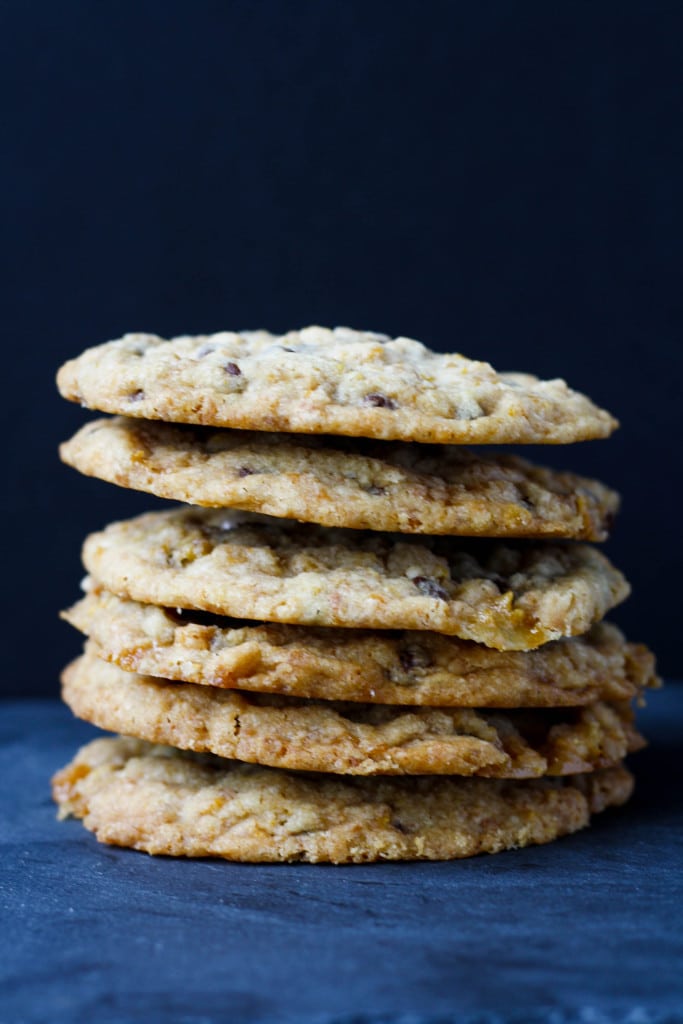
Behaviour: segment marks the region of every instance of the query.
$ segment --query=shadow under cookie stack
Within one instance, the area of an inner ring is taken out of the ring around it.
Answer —
[[[60,449],[63,460],[88,475],[187,504],[111,525],[85,540],[86,596],[63,616],[88,637],[84,654],[63,673],[63,698],[77,716],[122,736],[94,740],[52,782],[61,816],[79,816],[101,841],[161,854],[223,857],[231,860],[360,862],[387,859],[447,859],[547,842],[586,826],[592,814],[628,799],[634,782],[622,759],[644,744],[635,727],[631,702],[656,682],[653,656],[601,618],[629,594],[628,583],[591,541],[603,541],[618,505],[618,495],[596,481],[536,466],[516,456],[469,445],[563,443],[608,436],[617,425],[611,416],[561,382],[496,372],[487,364],[431,352],[414,340],[316,326],[279,337],[257,332],[171,339],[136,334],[89,350],[61,368],[57,382],[64,397],[115,416],[90,422]]]

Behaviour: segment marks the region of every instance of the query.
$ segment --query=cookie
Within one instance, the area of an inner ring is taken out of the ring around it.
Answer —
[[[311,327],[279,336],[262,331],[175,338],[169,341],[150,334],[132,334],[89,350],[60,368],[57,380],[61,395],[90,408],[142,418],[256,430],[337,434],[446,444],[533,443],[564,443],[609,436],[618,424],[612,416],[560,380],[542,381],[528,374],[496,372],[489,364],[473,361],[457,354],[435,354],[417,341],[342,328]]]
[[[289,435],[220,430],[119,417],[90,422],[59,449],[63,460],[81,472],[126,487],[201,506],[234,508],[331,526],[417,533],[499,537],[545,537],[604,540],[619,504],[618,495],[599,482],[536,466],[513,455],[487,455],[456,447],[431,447],[393,443],[304,438]]]
[[[133,738],[98,739],[80,750],[73,761],[53,778],[53,792],[61,817],[76,816],[102,842],[158,854],[194,857],[213,856],[231,860],[258,862],[293,861],[346,863],[385,860],[449,859],[548,842],[588,826],[591,815],[625,802],[632,793],[633,778],[622,765],[589,775],[551,779],[512,781],[442,777],[367,779],[308,775],[242,764],[152,745]]]
[[[422,538],[338,530],[207,509],[183,509],[149,514],[112,525],[86,539],[82,556],[87,570],[106,588],[121,596],[168,607],[191,608],[253,619],[308,625],[429,630],[470,639],[498,649],[531,649],[556,638],[584,633],[630,591],[624,578],[599,551],[589,545],[454,540],[450,538]]]
[[[481,707],[558,706],[583,705],[599,699],[614,700],[631,698],[646,686],[658,685],[653,655],[643,645],[628,643],[615,626],[600,622],[583,637],[555,641],[530,652],[499,652],[475,643],[433,633],[360,631],[272,624],[247,625],[205,613],[167,609],[120,598],[88,581],[88,595],[62,615],[65,619],[96,642],[100,656],[128,671],[211,686],[322,699],[409,705]]]
[[[217,689],[161,680],[126,672],[98,658],[96,648],[90,644],[85,654],[63,672],[63,699],[76,715],[104,729],[171,746],[280,768],[352,775],[405,774],[453,774],[500,778],[526,778],[587,772],[613,765],[645,744],[633,726],[633,714],[628,702],[598,702],[582,709],[486,713],[470,709],[418,708],[318,701]]]

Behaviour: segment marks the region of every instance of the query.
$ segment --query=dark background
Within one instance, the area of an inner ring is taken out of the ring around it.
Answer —
[[[531,457],[599,476],[622,491],[625,505],[608,552],[634,583],[634,596],[613,618],[657,650],[664,673],[680,674],[681,500],[680,472],[681,64],[683,4],[658,2],[372,2],[368,0],[239,0],[98,4],[43,1],[0,4],[0,33],[4,142],[0,173],[4,204],[3,519],[3,685],[8,694],[57,694],[57,671],[80,643],[55,613],[78,596],[80,542],[87,531],[153,506],[155,499],[84,479],[58,463],[55,449],[87,416],[57,397],[52,379],[59,364],[88,346],[136,329],[166,334],[258,327],[281,330],[317,322],[400,333],[506,367],[564,378],[618,415],[624,426],[613,439],[564,449],[534,449]]]

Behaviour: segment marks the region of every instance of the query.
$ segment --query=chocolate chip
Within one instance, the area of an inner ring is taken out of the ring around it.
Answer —
[[[379,407],[384,407],[390,409],[396,409],[396,403],[390,398],[379,393],[371,393],[366,395],[365,395],[363,400],[364,404]]]
[[[380,496],[386,494],[385,488],[377,485],[371,485],[366,489],[368,494],[376,496]]]
[[[416,646],[403,648],[399,652],[399,660],[402,667],[406,672],[411,671],[417,668],[425,668],[431,665],[431,659],[427,653],[421,648]]]
[[[409,649],[399,651],[399,660],[402,667],[405,671],[411,671],[415,666],[415,664],[413,652]]]
[[[443,600],[448,600],[448,594],[444,587],[435,580],[431,578],[420,576],[415,576],[412,580],[415,586],[425,595]]]
[[[242,478],[254,474],[256,471],[246,466],[241,466],[238,471],[238,477]]]
[[[296,350],[292,348],[284,346],[281,346],[283,352],[284,351],[290,353],[294,353]]]
[[[224,368],[229,375],[234,376],[241,376],[241,371],[239,367],[235,362],[229,362],[225,364]]]
[[[215,346],[210,344],[204,344],[197,350],[196,355],[197,358],[202,358],[211,353],[215,351]]]
[[[399,820],[393,820],[391,823],[392,827],[403,834],[407,835],[411,833],[412,830]]]
[[[145,398],[145,393],[143,389],[138,389],[128,395],[128,400],[132,402],[136,402],[140,401]]]

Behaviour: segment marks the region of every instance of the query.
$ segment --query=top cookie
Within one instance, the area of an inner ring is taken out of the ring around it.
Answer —
[[[91,408],[143,418],[257,430],[333,434],[446,444],[565,443],[608,436],[619,425],[609,414],[559,380],[545,381],[523,373],[497,373],[490,365],[455,354],[436,354],[417,341],[342,328],[311,327],[278,336],[262,331],[179,337],[168,341],[153,335],[135,333],[91,349],[61,367],[57,380],[62,396]]]

